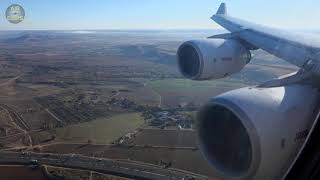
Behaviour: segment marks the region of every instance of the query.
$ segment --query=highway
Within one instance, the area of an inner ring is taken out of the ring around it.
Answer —
[[[196,174],[186,171],[179,170],[171,168],[164,168],[160,166],[139,163],[127,160],[115,160],[103,158],[97,158],[84,156],[80,155],[70,154],[53,154],[49,153],[13,152],[8,152],[2,151],[0,154],[0,164],[6,165],[7,164],[17,164],[28,165],[32,161],[37,160],[39,164],[45,165],[49,165],[59,167],[63,167],[93,171],[118,176],[136,179],[149,180],[149,179],[162,180],[179,180],[183,179],[187,177],[192,177],[198,180],[207,180],[207,177]]]

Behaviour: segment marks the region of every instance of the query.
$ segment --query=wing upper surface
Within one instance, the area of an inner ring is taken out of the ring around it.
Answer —
[[[318,62],[320,59],[320,37],[313,35],[314,36],[309,35],[294,33],[284,31],[255,24],[229,16],[225,13],[223,14],[219,13],[221,14],[216,14],[211,17],[212,19],[227,30],[233,33],[236,32],[237,36],[241,39],[246,41],[251,44],[262,49],[299,67],[302,67],[311,60],[313,62]]]

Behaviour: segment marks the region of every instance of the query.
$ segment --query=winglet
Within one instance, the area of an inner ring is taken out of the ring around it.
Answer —
[[[219,7],[218,11],[215,13],[218,15],[226,15],[227,13],[226,4],[225,3],[221,3],[221,5]]]

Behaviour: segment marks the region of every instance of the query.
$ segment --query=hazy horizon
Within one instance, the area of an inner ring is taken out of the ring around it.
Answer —
[[[115,29],[189,29],[215,29],[220,27],[209,18],[216,12],[219,5],[222,1],[204,0],[200,1],[194,0],[183,1],[177,0],[164,0],[160,1],[154,0],[141,0],[137,1],[123,0],[96,0],[90,1],[80,0],[76,1],[72,0],[68,1],[61,0],[51,1],[45,0],[41,1],[17,0],[13,2],[19,4],[25,9],[26,15],[24,21],[18,24],[11,24],[4,17],[0,18],[0,30],[70,30]],[[226,1],[228,8],[228,13],[232,16],[260,24],[278,28],[293,29],[320,29],[318,21],[320,18],[320,12],[316,9],[320,6],[320,2],[312,0],[300,1],[294,0],[274,1],[276,0],[254,2],[254,1],[245,0],[240,2],[235,1],[231,2]],[[7,7],[14,3],[9,0],[3,0],[0,8],[0,12],[5,12]]]

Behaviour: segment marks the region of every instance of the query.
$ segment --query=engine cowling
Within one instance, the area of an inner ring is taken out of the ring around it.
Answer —
[[[178,48],[177,55],[178,62],[179,68],[182,74],[187,78],[195,80],[200,80],[217,79],[222,78],[240,71],[251,59],[251,54],[249,50],[236,40],[210,39],[205,39],[203,40],[193,40],[185,42]]]
[[[235,179],[239,180],[250,179],[280,179],[291,164],[302,146],[314,121],[315,114],[318,110],[318,104],[319,94],[317,90],[311,87],[302,85],[290,85],[285,87],[269,88],[264,89],[258,88],[244,88],[228,92],[211,99],[198,113],[198,128],[199,146],[204,155],[213,167],[215,173],[219,179]]]

